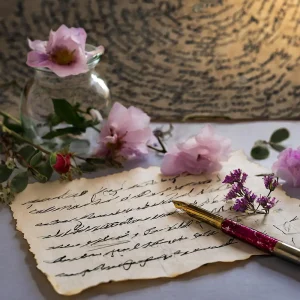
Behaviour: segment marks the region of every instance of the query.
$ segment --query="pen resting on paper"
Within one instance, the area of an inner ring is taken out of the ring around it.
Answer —
[[[300,264],[300,249],[287,244],[256,230],[238,223],[230,219],[223,218],[204,209],[196,206],[192,204],[188,204],[181,201],[173,201],[176,208],[184,211],[192,217],[207,223],[221,230],[225,233],[237,238],[254,246],[262,250],[270,253],[295,263]]]

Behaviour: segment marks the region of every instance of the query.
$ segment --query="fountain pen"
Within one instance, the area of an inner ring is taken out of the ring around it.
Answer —
[[[300,249],[280,241],[263,233],[229,219],[224,218],[218,215],[212,213],[207,210],[198,207],[192,204],[188,204],[181,201],[173,201],[176,208],[185,212],[190,216],[198,220],[209,224],[214,227],[219,229],[223,232],[233,237],[241,240],[256,247],[261,250],[285,259],[300,265]]]

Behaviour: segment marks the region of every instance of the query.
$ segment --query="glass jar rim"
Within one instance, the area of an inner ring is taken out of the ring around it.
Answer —
[[[88,68],[91,69],[95,67],[98,63],[100,60],[102,54],[98,53],[90,57],[87,61]],[[54,73],[53,71],[46,67],[34,67],[35,70],[40,71],[46,72],[55,74]],[[90,44],[86,44],[85,47],[85,51],[88,52],[86,51],[90,52],[95,50],[98,48],[95,46]]]

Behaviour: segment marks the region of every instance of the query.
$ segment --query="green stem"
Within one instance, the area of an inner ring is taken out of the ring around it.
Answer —
[[[255,214],[257,212],[259,207],[260,207],[260,203],[254,211]]]
[[[49,155],[52,153],[39,146],[34,144],[34,143],[15,132],[6,127],[1,121],[0,123],[1,128],[2,126],[3,131],[8,133],[14,137],[30,145],[44,153]]]
[[[19,124],[21,124],[20,120],[19,120],[13,116],[7,113],[0,110],[0,115],[1,115],[10,119]]]

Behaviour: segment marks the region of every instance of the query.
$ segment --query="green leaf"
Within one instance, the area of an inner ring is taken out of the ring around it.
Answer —
[[[270,146],[275,150],[279,152],[280,152],[286,149],[283,145],[274,143],[270,143]]]
[[[79,115],[76,111],[73,106],[64,99],[52,99],[54,107],[54,110],[57,116],[62,120],[69,124],[71,124],[77,127],[81,127],[84,121],[84,118]]]
[[[41,163],[43,156],[42,152],[38,150],[32,157],[30,160],[30,165],[33,167],[37,166],[40,162]]]
[[[19,193],[23,191],[27,186],[28,184],[28,175],[27,171],[20,173],[15,176],[11,181],[10,183],[10,187],[13,193]]]
[[[0,183],[7,181],[11,174],[13,170],[6,167],[8,166],[4,165],[0,165]]]
[[[285,128],[281,128],[277,130],[271,135],[270,142],[275,143],[279,143],[285,140],[290,137],[289,131]]]
[[[48,118],[49,125],[53,127],[54,126],[55,126],[59,124],[63,121],[59,116],[51,114]]]
[[[58,144],[50,140],[49,141],[43,142],[41,145],[42,147],[50,150],[55,150],[53,149],[57,148]]]
[[[23,147],[18,151],[18,154],[22,156],[29,164],[30,160],[32,157],[36,152],[35,148],[29,145],[27,145]],[[20,161],[21,163],[23,162],[21,161]]]
[[[6,127],[15,132],[20,134],[24,132],[23,127],[19,124],[11,123],[11,121],[6,117],[4,117],[3,123]]]
[[[51,139],[60,136],[68,134],[72,134],[77,135],[82,133],[82,130],[79,129],[74,127],[69,127],[65,128],[61,128],[50,132],[43,136],[44,139]]]
[[[51,177],[53,172],[53,170],[50,164],[49,160],[48,160],[39,164],[35,169],[36,171],[33,171],[33,177],[38,181],[43,183],[48,181]],[[37,170],[38,173],[36,173]]]
[[[251,155],[254,159],[261,160],[267,158],[269,155],[269,151],[266,147],[262,146],[254,146],[251,151]]]

